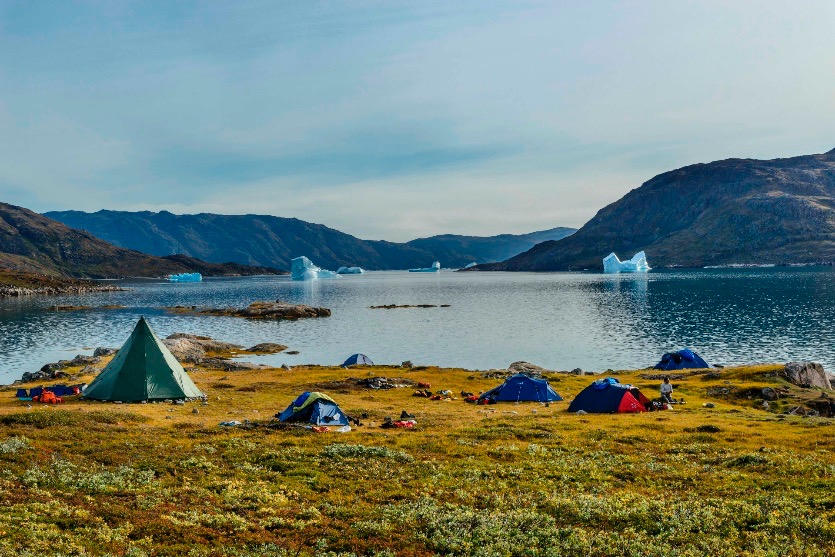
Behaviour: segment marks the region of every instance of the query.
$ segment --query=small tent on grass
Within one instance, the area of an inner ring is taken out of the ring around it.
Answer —
[[[347,367],[353,365],[374,365],[372,361],[366,355],[362,354],[355,354],[351,356],[343,363],[341,367]]]
[[[143,317],[139,321],[128,339],[113,359],[82,393],[86,399],[109,401],[134,402],[165,399],[183,399],[200,397],[202,394],[180,364],[158,338]]]
[[[523,374],[516,374],[507,378],[503,384],[482,394],[479,398],[478,403],[535,401],[540,402],[550,402],[563,400],[549,384],[547,380],[533,378]]]
[[[348,417],[331,397],[319,392],[304,392],[298,397],[283,411],[276,417],[282,422],[303,422],[319,426],[344,426],[349,425]]]
[[[676,352],[664,354],[659,363],[654,366],[655,369],[664,370],[699,369],[709,368],[711,366],[697,354],[689,349],[683,349]]]
[[[588,413],[633,413],[646,411],[646,406],[651,401],[634,386],[622,384],[615,378],[607,377],[594,382],[579,393],[571,403],[568,409],[569,412],[577,412],[582,410]]]

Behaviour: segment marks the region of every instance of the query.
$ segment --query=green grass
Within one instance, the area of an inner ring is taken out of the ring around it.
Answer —
[[[667,412],[632,415],[570,415],[563,403],[479,406],[414,398],[406,388],[387,391],[355,390],[334,396],[348,413],[370,415],[363,426],[342,434],[259,428],[244,430],[217,427],[226,418],[265,422],[308,385],[369,373],[431,381],[434,389],[482,391],[499,383],[462,370],[296,368],[293,372],[279,371],[226,373],[199,371],[192,376],[209,395],[210,403],[117,405],[79,402],[29,409],[14,401],[10,390],[2,391],[0,407],[0,555],[171,556],[455,555],[506,556],[735,556],[832,555],[835,551],[835,442],[830,419],[787,416],[763,410],[748,399],[707,399],[707,389],[730,382],[742,391],[757,385],[787,386],[766,367],[729,370],[711,381],[695,375],[673,383],[689,403]],[[417,415],[416,431],[379,429],[385,416],[397,416],[403,408]],[[592,379],[561,375],[558,389],[568,401]],[[654,394],[658,381],[642,380],[637,372],[618,376]],[[821,396],[819,391],[790,388],[795,404]],[[270,382],[270,387],[252,391],[238,389]],[[718,404],[713,410],[701,405],[709,400]]]

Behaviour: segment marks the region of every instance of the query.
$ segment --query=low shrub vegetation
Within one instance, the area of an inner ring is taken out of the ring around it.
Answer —
[[[556,385],[567,401],[546,406],[533,403],[480,406],[412,397],[410,389],[356,390],[335,396],[344,410],[364,422],[347,433],[269,428],[269,419],[309,385],[342,380],[358,370],[323,368],[227,373],[198,370],[191,376],[209,396],[208,403],[111,405],[71,400],[60,407],[26,407],[12,398],[13,391],[0,392],[0,419],[0,556],[152,557],[452,556],[821,556],[835,554],[835,445],[830,418],[780,415],[743,400],[715,401],[707,391],[730,380],[738,391],[771,384],[787,388],[769,367],[730,370],[712,381],[697,375],[675,382],[689,403],[669,411],[632,415],[575,415],[565,412],[568,402],[591,378],[566,375]],[[485,390],[499,382],[464,371],[431,368],[396,372],[455,392]],[[403,410],[415,414],[419,427],[413,431],[379,428],[385,418]],[[619,376],[653,395],[658,384],[625,372]],[[820,398],[820,391],[797,390],[796,397]],[[245,427],[220,427],[219,422],[233,420],[250,423]],[[253,393],[242,388],[268,383],[275,385]],[[388,368],[373,368],[362,373],[392,373]]]

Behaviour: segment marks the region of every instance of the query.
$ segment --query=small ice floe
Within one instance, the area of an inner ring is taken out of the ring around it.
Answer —
[[[422,273],[431,272],[440,272],[441,266],[439,262],[435,260],[429,268],[423,268],[409,269],[409,272],[424,272]]]

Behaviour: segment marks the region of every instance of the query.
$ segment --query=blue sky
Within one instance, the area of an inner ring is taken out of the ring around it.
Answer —
[[[782,1],[500,2],[314,2],[12,2],[0,0],[0,200],[41,211],[67,209],[169,210],[174,212],[265,213],[319,222],[364,238],[402,240],[439,233],[490,234],[582,225],[600,209],[658,173],[684,165],[732,157],[772,158],[827,151],[835,146],[835,2],[810,0],[794,4]]]

